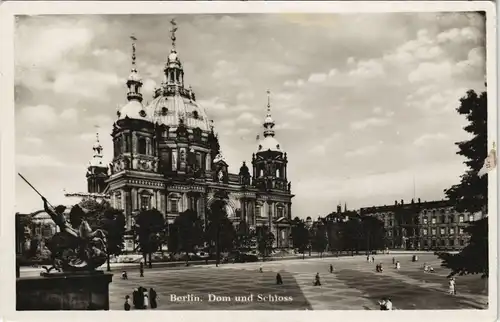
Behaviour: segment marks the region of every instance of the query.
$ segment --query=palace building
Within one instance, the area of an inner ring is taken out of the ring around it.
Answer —
[[[468,243],[470,237],[464,230],[471,222],[479,220],[486,216],[485,212],[469,213],[460,213],[455,210],[452,203],[448,200],[426,201],[421,201],[419,197],[418,201],[412,200],[406,203],[402,200],[391,205],[377,206],[361,208],[359,214],[362,216],[374,216],[383,222],[386,233],[387,246],[392,249],[401,248],[401,249],[436,250],[458,250],[464,248]]]
[[[229,219],[236,224],[244,220],[252,231],[266,225],[274,235],[276,247],[286,247],[290,245],[292,201],[291,185],[287,175],[288,156],[275,137],[275,123],[272,117],[270,100],[268,91],[267,112],[263,122],[263,136],[251,158],[251,164],[242,163],[238,173],[231,173],[221,150],[216,132],[206,110],[197,102],[195,93],[191,87],[186,87],[183,66],[176,47],[175,22],[172,22],[172,47],[164,65],[161,86],[155,89],[151,103],[144,104],[142,90],[143,81],[136,66],[136,39],[132,37],[132,68],[126,82],[128,102],[118,110],[111,134],[114,148],[112,162],[108,165],[102,163],[102,147],[98,139],[94,146],[94,156],[89,165],[87,173],[88,190],[90,194],[107,195],[113,207],[124,210],[127,221],[127,229],[132,228],[134,215],[145,209],[157,208],[170,223],[181,213],[189,209],[196,211],[201,220],[206,220],[205,212],[214,200],[214,193],[222,191],[228,195],[227,212]]]

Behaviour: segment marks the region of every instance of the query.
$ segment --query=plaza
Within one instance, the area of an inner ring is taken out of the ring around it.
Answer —
[[[176,269],[155,268],[145,270],[145,277],[139,277],[139,268],[127,268],[128,280],[120,280],[120,270],[115,271],[113,281],[110,286],[110,310],[123,310],[124,296],[131,295],[135,287],[154,288],[158,294],[158,309],[163,310],[335,310],[379,310],[378,301],[383,297],[390,297],[396,310],[449,309],[487,309],[487,281],[481,279],[478,275],[464,276],[457,276],[457,296],[448,295],[448,269],[440,267],[440,261],[436,256],[429,254],[420,254],[418,262],[411,262],[411,254],[390,254],[386,255],[375,255],[375,263],[368,263],[365,256],[316,258],[253,263],[198,266]],[[425,262],[435,267],[435,273],[424,273],[422,267]],[[316,273],[320,274],[322,286],[313,286],[313,280]],[[401,264],[401,268],[398,272],[391,263],[394,256]],[[276,285],[275,277],[278,272],[282,275],[284,285]],[[382,262],[384,269],[383,273],[377,273],[374,266]],[[334,274],[329,273],[329,264],[334,266]],[[262,265],[263,273],[258,271]]]

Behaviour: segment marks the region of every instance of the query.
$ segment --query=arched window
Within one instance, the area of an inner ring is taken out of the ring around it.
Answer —
[[[147,148],[146,139],[141,137],[141,138],[138,139],[138,151],[136,151],[140,154],[146,154],[147,150]]]

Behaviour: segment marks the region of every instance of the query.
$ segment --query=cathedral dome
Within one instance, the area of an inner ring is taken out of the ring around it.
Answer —
[[[156,98],[145,108],[151,122],[170,127],[177,127],[181,119],[183,119],[185,126],[192,129],[199,128],[203,131],[210,131],[210,122],[204,108],[194,101],[186,97],[177,94],[172,96],[168,96],[162,95]]]
[[[282,152],[282,149],[278,141],[272,136],[268,136],[266,137],[260,141],[258,149],[258,153],[259,152],[269,151],[267,150],[278,152]]]
[[[136,119],[147,120],[147,115],[144,110],[142,103],[136,100],[132,100],[127,103],[127,104],[123,106],[119,112],[118,119],[124,119],[127,117],[132,119]]]

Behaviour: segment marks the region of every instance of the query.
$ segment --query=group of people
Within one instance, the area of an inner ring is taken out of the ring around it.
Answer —
[[[423,269],[425,273],[434,273],[434,268],[430,265],[429,265],[426,263],[424,263]]]
[[[371,256],[367,255],[367,262],[370,262],[368,263],[373,262],[371,263],[375,262],[375,260],[374,256],[370,257]]]
[[[393,310],[393,306],[392,301],[388,298],[384,298],[380,301],[379,302],[380,310]]]
[[[383,272],[383,270],[382,263],[380,263],[376,265],[376,272]]]
[[[155,310],[157,307],[157,303],[158,297],[156,291],[152,288],[149,289],[149,291],[141,286],[133,290],[132,299],[132,306],[130,300],[130,296],[126,294],[124,306],[125,311],[130,311],[133,304],[134,309],[142,310],[150,308]]]

